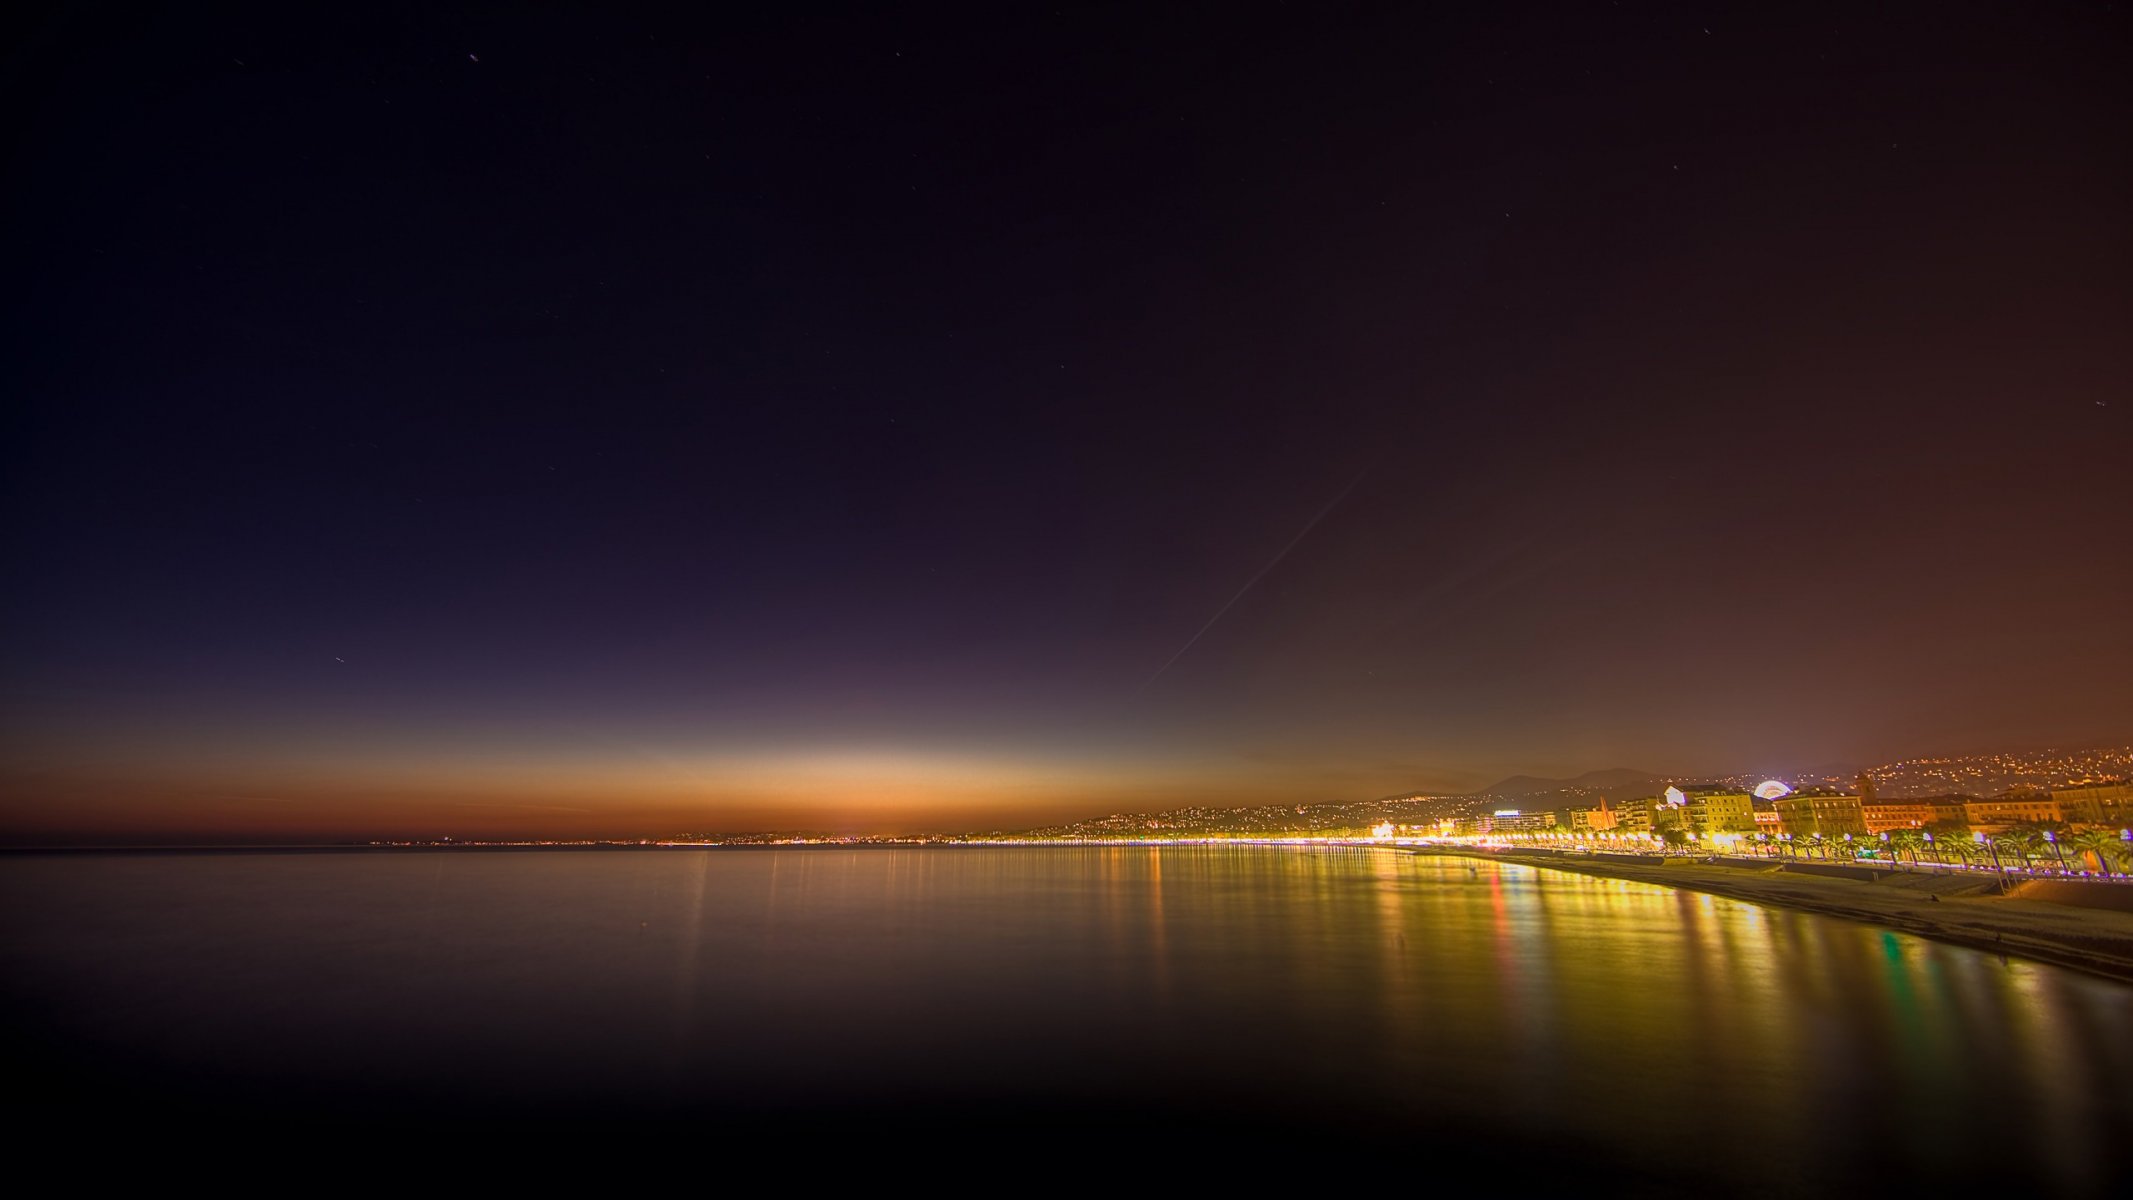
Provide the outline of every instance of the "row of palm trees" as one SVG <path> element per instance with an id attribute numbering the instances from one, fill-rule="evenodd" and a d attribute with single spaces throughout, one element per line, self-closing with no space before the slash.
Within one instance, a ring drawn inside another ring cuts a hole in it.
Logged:
<path id="1" fill-rule="evenodd" d="M 1991 834 L 1953 827 L 1892 830 L 1877 836 L 1804 834 L 1781 838 L 1770 845 L 1782 856 L 1848 861 L 1856 858 L 1860 850 L 1879 845 L 1900 861 L 1907 857 L 1913 865 L 1929 861 L 1942 865 L 1991 866 L 1997 869 L 2028 869 L 2032 862 L 2074 872 L 2092 872 L 2107 876 L 2133 873 L 2133 843 L 2114 830 L 2088 829 L 2076 832 L 2058 823 L 2032 823 L 2013 826 Z"/>

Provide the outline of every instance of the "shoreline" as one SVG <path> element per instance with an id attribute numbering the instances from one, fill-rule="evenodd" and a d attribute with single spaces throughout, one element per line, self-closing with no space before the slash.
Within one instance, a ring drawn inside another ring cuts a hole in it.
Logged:
<path id="1" fill-rule="evenodd" d="M 2010 958 L 2019 958 L 2133 984 L 2133 914 L 2002 896 L 1943 895 L 1875 882 L 1780 873 L 1776 867 L 1754 868 L 1676 858 L 1646 864 L 1530 852 L 1431 847 L 1413 851 L 1422 856 L 1478 859 L 1707 893 L 1767 907 L 1786 908 L 1857 922 Z"/>

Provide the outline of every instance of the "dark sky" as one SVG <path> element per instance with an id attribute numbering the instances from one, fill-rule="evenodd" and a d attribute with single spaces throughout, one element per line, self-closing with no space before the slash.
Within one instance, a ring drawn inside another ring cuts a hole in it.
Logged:
<path id="1" fill-rule="evenodd" d="M 1613 765 L 1729 772 L 2124 737 L 2133 726 L 2133 146 L 2127 9 L 2099 4 L 1594 5 L 853 7 L 383 6 L 71 6 L 10 20 L 6 105 L 4 831 L 275 836 L 1012 824 L 1147 804 L 1350 798 Z"/>

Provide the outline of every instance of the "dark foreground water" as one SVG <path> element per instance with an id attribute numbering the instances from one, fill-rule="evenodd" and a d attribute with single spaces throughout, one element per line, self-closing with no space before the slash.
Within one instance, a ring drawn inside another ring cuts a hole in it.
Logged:
<path id="1" fill-rule="evenodd" d="M 927 1161 L 1079 1161 L 1121 1155 L 1268 1172 L 1343 1162 L 1484 1169 L 1510 1187 L 1566 1181 L 1667 1192 L 2010 1186 L 2029 1194 L 2113 1192 L 2133 1133 L 2133 988 L 1846 923 L 1630 883 L 1376 850 L 941 849 L 26 856 L 0 858 L 0 936 L 11 1090 L 35 1102 L 11 1129 L 21 1147 L 183 1145 L 238 1130 L 246 1146 L 372 1153 L 407 1144 L 668 1156 L 917 1154 Z"/>

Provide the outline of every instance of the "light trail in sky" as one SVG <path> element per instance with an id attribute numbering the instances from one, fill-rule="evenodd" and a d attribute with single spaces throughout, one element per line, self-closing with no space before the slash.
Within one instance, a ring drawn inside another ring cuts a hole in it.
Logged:
<path id="1" fill-rule="evenodd" d="M 1241 588 L 1168 660 L 1141 685 L 1138 691 L 1145 691 L 1200 640 L 1263 578 L 1277 566 L 1347 497 L 1369 472 L 1368 468 L 1361 472 L 1314 516 L 1269 562 L 1247 580 Z"/>

